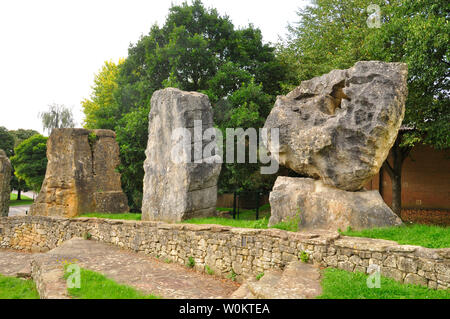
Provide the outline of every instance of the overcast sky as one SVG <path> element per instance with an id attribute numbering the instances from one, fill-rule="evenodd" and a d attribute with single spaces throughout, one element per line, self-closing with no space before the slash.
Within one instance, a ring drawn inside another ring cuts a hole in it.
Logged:
<path id="1" fill-rule="evenodd" d="M 176 0 L 87 0 L 38 0 L 0 1 L 0 125 L 10 130 L 21 128 L 43 131 L 37 112 L 45 111 L 50 103 L 63 104 L 72 108 L 77 123 L 77 127 L 81 127 L 83 116 L 80 103 L 83 98 L 89 97 L 95 75 L 106 60 L 116 61 L 121 57 L 126 57 L 129 44 L 137 41 L 142 34 L 147 34 L 154 23 L 163 24 L 172 3 L 177 4 L 184 2 Z M 221 15 L 228 14 L 235 26 L 245 26 L 251 23 L 260 28 L 265 42 L 276 42 L 279 36 L 285 36 L 287 23 L 297 21 L 296 11 L 308 2 L 303 0 L 202 0 L 207 7 L 215 7 Z"/>

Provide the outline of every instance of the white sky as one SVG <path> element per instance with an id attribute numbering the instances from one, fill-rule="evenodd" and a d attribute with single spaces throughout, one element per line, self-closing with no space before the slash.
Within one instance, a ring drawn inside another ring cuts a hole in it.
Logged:
<path id="1" fill-rule="evenodd" d="M 78 128 L 82 123 L 83 116 L 80 103 L 83 99 L 89 97 L 95 75 L 106 60 L 116 61 L 121 57 L 126 57 L 129 44 L 137 41 L 142 34 L 148 34 L 151 26 L 156 22 L 161 26 L 164 22 L 172 2 L 178 4 L 184 2 L 179 0 L 120 0 L 52 0 L 16 0 L 12 1 L 0 0 L 0 125 L 10 130 L 21 128 L 34 129 L 43 133 L 42 126 L 37 114 L 46 110 L 51 103 L 63 104 L 72 108 Z M 279 36 L 285 36 L 287 23 L 297 21 L 296 11 L 309 1 L 302 0 L 203 0 L 204 6 L 216 8 L 221 15 L 228 14 L 235 27 L 248 25 L 250 22 L 261 29 L 265 42 L 276 42 Z"/>

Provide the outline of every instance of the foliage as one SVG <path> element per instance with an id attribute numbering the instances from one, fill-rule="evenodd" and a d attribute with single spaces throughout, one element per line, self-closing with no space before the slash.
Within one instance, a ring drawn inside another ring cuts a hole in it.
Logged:
<path id="1" fill-rule="evenodd" d="M 11 157 L 14 153 L 14 146 L 15 140 L 13 134 L 4 127 L 0 127 L 0 150 L 1 148 L 5 152 L 7 157 Z"/>
<path id="2" fill-rule="evenodd" d="M 106 61 L 99 72 L 96 74 L 92 88 L 92 93 L 89 99 L 85 99 L 81 102 L 83 111 L 85 115 L 83 126 L 88 129 L 93 129 L 100 128 L 113 130 L 116 125 L 116 121 L 120 119 L 120 113 L 117 109 L 117 105 L 114 99 L 114 91 L 118 88 L 117 79 L 120 65 L 125 61 L 121 58 L 117 64 L 112 61 Z"/>
<path id="3" fill-rule="evenodd" d="M 285 220 L 278 223 L 272 226 L 272 228 L 275 228 L 289 231 L 296 232 L 299 230 L 299 226 L 301 221 L 300 213 L 300 209 L 299 208 L 297 212 L 294 216 L 286 217 Z"/>
<path id="4" fill-rule="evenodd" d="M 189 259 L 188 260 L 187 265 L 189 268 L 193 268 L 195 265 L 195 259 L 191 256 L 187 258 Z"/>
<path id="5" fill-rule="evenodd" d="M 256 276 L 256 280 L 258 280 L 258 281 L 264 276 L 264 272 L 262 272 L 257 275 Z"/>
<path id="6" fill-rule="evenodd" d="M 31 137 L 20 143 L 15 149 L 15 155 L 11 158 L 11 162 L 15 170 L 14 174 L 19 178 L 25 181 L 35 192 L 39 192 L 44 179 L 47 165 L 46 148 L 47 150 L 46 143 L 48 138 L 39 134 Z"/>
<path id="7" fill-rule="evenodd" d="M 299 258 L 300 260 L 305 263 L 308 263 L 309 259 L 309 254 L 307 252 L 303 251 L 301 253 L 300 251 Z"/>
<path id="8" fill-rule="evenodd" d="M 9 131 L 12 136 L 13 134 L 14 140 L 14 148 L 18 146 L 21 142 L 37 134 L 39 134 L 39 132 L 31 129 L 19 129 L 17 130 L 11 130 Z"/>
<path id="9" fill-rule="evenodd" d="M 145 295 L 133 288 L 125 285 L 119 284 L 99 273 L 81 268 L 81 283 L 80 288 L 68 288 L 69 295 L 77 299 L 159 299 L 159 297 L 152 295 Z M 69 273 L 65 273 L 65 279 L 68 278 Z"/>
<path id="10" fill-rule="evenodd" d="M 214 275 L 214 271 L 207 265 L 205 265 L 205 270 L 208 275 Z"/>
<path id="11" fill-rule="evenodd" d="M 356 231 L 349 229 L 341 234 L 348 236 L 361 237 L 376 238 L 396 241 L 400 244 L 407 245 L 417 245 L 429 248 L 450 248 L 450 227 L 446 227 L 427 225 L 414 224 L 412 225 L 407 225 L 390 227 L 366 229 L 358 231 Z"/>
<path id="12" fill-rule="evenodd" d="M 142 203 L 143 182 L 144 176 L 143 163 L 146 157 L 145 152 L 148 139 L 148 119 L 149 107 L 143 107 L 132 111 L 124 116 L 120 121 L 116 129 L 116 138 L 120 148 L 120 152 L 121 162 L 118 169 L 121 174 L 122 187 L 128 198 L 128 204 L 131 211 L 139 211 Z"/>
<path id="13" fill-rule="evenodd" d="M 71 128 L 75 126 L 73 115 L 71 110 L 63 105 L 55 104 L 50 104 L 48 111 L 42 112 L 38 115 L 42 122 L 44 131 L 48 131 L 49 135 L 54 128 Z"/>
<path id="14" fill-rule="evenodd" d="M 233 268 L 232 268 L 230 272 L 229 279 L 233 280 L 231 281 L 236 281 L 237 277 L 237 273 L 235 272 Z"/>
<path id="15" fill-rule="evenodd" d="M 25 280 L 18 278 L 4 276 L 0 274 L 0 299 L 38 299 L 40 298 L 35 285 L 32 280 Z"/>
<path id="16" fill-rule="evenodd" d="M 448 148 L 450 144 L 449 79 L 449 51 L 450 45 L 449 2 L 442 0 L 395 0 L 386 2 L 381 0 L 347 0 L 343 1 L 323 0 L 314 0 L 311 5 L 298 11 L 299 23 L 290 26 L 288 36 L 285 43 L 279 46 L 279 57 L 287 65 L 291 66 L 291 72 L 295 72 L 297 79 L 292 84 L 329 72 L 333 69 L 350 67 L 359 60 L 380 60 L 388 62 L 405 62 L 409 67 L 408 94 L 404 124 L 416 129 L 403 135 L 403 145 L 411 145 L 421 142 L 432 145 L 436 148 Z M 381 6 L 381 28 L 368 28 L 367 21 L 369 14 L 367 8 L 371 3 Z"/>
<path id="17" fill-rule="evenodd" d="M 322 294 L 316 298 L 321 299 L 450 299 L 450 290 L 435 290 L 420 286 L 400 283 L 388 278 L 381 276 L 380 284 L 380 288 L 375 288 L 371 289 L 367 287 L 367 281 L 368 275 L 359 272 L 355 273 L 337 269 L 328 268 L 323 270 L 322 275 Z"/>
<path id="18" fill-rule="evenodd" d="M 19 129 L 17 130 L 9 130 L 10 134 L 14 137 L 14 148 L 18 146 L 21 142 L 37 134 L 40 134 L 37 131 L 29 129 Z M 30 187 L 26 184 L 24 180 L 20 179 L 15 175 L 13 170 L 11 184 L 11 189 L 15 189 L 19 192 L 25 191 L 25 192 L 30 190 Z M 21 198 L 17 198 L 17 200 L 21 200 Z"/>

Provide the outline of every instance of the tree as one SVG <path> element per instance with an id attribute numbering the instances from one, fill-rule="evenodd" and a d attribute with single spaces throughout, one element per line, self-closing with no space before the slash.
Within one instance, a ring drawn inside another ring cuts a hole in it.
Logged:
<path id="1" fill-rule="evenodd" d="M 46 148 L 46 143 L 48 138 L 39 134 L 31 137 L 20 143 L 15 149 L 15 155 L 11 158 L 11 162 L 15 170 L 15 175 L 20 179 L 24 180 L 35 192 L 39 192 L 43 182 L 45 175 L 47 165 Z"/>
<path id="2" fill-rule="evenodd" d="M 262 96 L 269 99 L 272 106 L 276 96 L 281 93 L 281 86 L 286 76 L 285 67 L 276 59 L 274 47 L 263 43 L 260 30 L 251 25 L 236 30 L 228 16 L 220 16 L 216 9 L 205 8 L 200 0 L 195 0 L 190 4 L 173 5 L 163 26 L 153 25 L 148 35 L 142 36 L 136 44 L 130 46 L 126 60 L 119 64 L 116 69 L 110 65 L 99 72 L 93 87 L 94 96 L 85 105 L 86 122 L 90 128 L 108 128 L 116 131 L 121 153 L 121 161 L 122 185 L 129 199 L 130 207 L 140 209 L 142 194 L 143 164 L 148 135 L 148 117 L 151 95 L 157 90 L 170 86 L 189 91 L 199 91 L 208 95 L 213 105 L 215 123 L 221 127 L 227 120 L 223 114 L 232 114 L 220 112 L 222 107 L 238 108 L 237 103 L 228 103 L 227 99 L 242 88 L 252 82 Z M 262 125 L 260 110 L 268 108 L 266 104 L 261 108 L 248 102 L 242 110 L 247 109 L 252 112 L 242 112 L 235 115 L 245 122 L 252 122 Z M 104 103 L 96 103 L 96 97 L 109 97 L 103 99 Z M 117 84 L 106 85 L 111 80 Z M 228 185 L 228 177 L 222 184 Z M 245 121 L 244 116 L 252 117 Z"/>
<path id="3" fill-rule="evenodd" d="M 63 105 L 55 104 L 50 104 L 48 111 L 39 113 L 39 117 L 42 121 L 44 131 L 47 130 L 49 135 L 54 128 L 71 128 L 75 126 L 73 115 L 71 110 Z"/>
<path id="4" fill-rule="evenodd" d="M 111 61 L 106 61 L 96 76 L 92 88 L 92 93 L 89 99 L 85 99 L 81 102 L 84 114 L 85 114 L 84 125 L 85 128 L 90 129 L 101 128 L 114 130 L 116 122 L 121 116 L 117 109 L 117 104 L 114 99 L 114 91 L 118 88 L 117 79 L 119 71 L 119 66 L 125 61 L 121 58 L 117 64 Z"/>
<path id="5" fill-rule="evenodd" d="M 15 141 L 14 144 L 14 148 L 15 148 L 23 141 L 37 134 L 40 134 L 37 131 L 29 129 L 20 129 L 16 130 L 13 130 L 9 131 L 11 135 L 13 135 Z M 21 195 L 22 191 L 29 191 L 30 187 L 27 185 L 25 181 L 17 177 L 14 173 L 14 166 L 13 169 L 11 183 L 11 189 L 16 190 L 17 190 L 17 200 L 21 201 Z"/>
<path id="6" fill-rule="evenodd" d="M 122 186 L 124 191 L 128 196 L 130 210 L 135 211 L 140 211 L 143 194 L 143 182 L 144 176 L 143 163 L 145 159 L 145 150 L 148 139 L 148 121 L 149 107 L 147 106 L 133 111 L 125 115 L 120 121 L 116 129 L 117 137 L 117 141 L 120 147 L 120 151 L 121 163 L 118 169 L 121 174 Z"/>
<path id="7" fill-rule="evenodd" d="M 14 153 L 14 141 L 15 143 L 14 136 L 4 127 L 0 127 L 0 149 L 4 150 L 6 154 L 7 157 L 11 157 Z"/>
<path id="8" fill-rule="evenodd" d="M 400 215 L 401 203 L 401 170 L 403 161 L 409 149 L 418 143 L 428 144 L 438 149 L 448 148 L 450 144 L 450 113 L 448 108 L 450 93 L 449 51 L 450 45 L 449 2 L 442 0 L 394 0 L 388 1 L 362 0 L 350 1 L 314 0 L 311 5 L 299 11 L 299 22 L 295 25 L 291 25 L 284 47 L 279 47 L 280 57 L 291 69 L 297 75 L 295 83 L 326 73 L 334 69 L 341 69 L 350 67 L 359 60 L 379 60 L 389 62 L 405 62 L 409 69 L 408 87 L 409 93 L 406 103 L 406 111 L 403 126 L 413 128 L 400 134 L 392 150 L 394 165 L 387 162 L 383 165 L 391 178 L 393 186 L 393 211 Z M 370 13 L 367 8 L 375 3 L 381 7 L 381 28 L 369 28 L 367 23 Z"/>

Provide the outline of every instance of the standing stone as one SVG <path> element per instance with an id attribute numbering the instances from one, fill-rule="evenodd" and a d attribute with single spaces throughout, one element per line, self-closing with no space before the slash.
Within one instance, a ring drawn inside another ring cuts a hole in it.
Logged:
<path id="1" fill-rule="evenodd" d="M 145 172 L 142 211 L 142 219 L 175 222 L 195 217 L 204 217 L 214 215 L 217 198 L 217 183 L 221 168 L 221 164 L 217 162 L 220 158 L 212 152 L 199 162 L 194 162 L 195 158 L 190 155 L 198 145 L 202 147 L 209 146 L 214 148 L 217 146 L 215 141 L 211 139 L 203 139 L 204 130 L 213 128 L 213 119 L 211 105 L 207 96 L 196 92 L 186 92 L 172 88 L 156 91 L 151 98 L 151 110 L 149 116 L 149 136 L 144 165 Z M 175 133 L 184 128 L 192 137 L 186 140 L 182 139 Z M 182 153 L 175 152 L 175 147 L 182 145 L 186 152 Z M 185 161 L 175 155 L 175 154 L 184 154 Z M 193 127 L 197 126 L 197 130 Z"/>
<path id="2" fill-rule="evenodd" d="M 402 224 L 400 218 L 386 205 L 377 190 L 367 191 L 348 192 L 325 184 L 320 180 L 308 178 L 278 177 L 270 194 L 271 214 L 269 226 L 285 221 L 297 222 L 301 231 L 306 230 L 324 229 L 331 230 L 346 230 L 348 226 L 355 230 L 367 228 L 394 226 Z"/>
<path id="3" fill-rule="evenodd" d="M 3 150 L 0 149 L 0 216 L 8 216 L 9 210 L 10 195 L 11 191 L 10 187 L 12 167 L 10 161 Z"/>
<path id="4" fill-rule="evenodd" d="M 404 116 L 407 91 L 407 65 L 402 63 L 387 63 L 375 61 L 363 61 L 355 64 L 352 68 L 345 70 L 334 70 L 327 74 L 304 82 L 286 96 L 279 96 L 265 124 L 266 129 L 280 128 L 279 141 L 280 149 L 279 158 L 280 164 L 306 176 L 322 179 L 324 183 L 347 191 L 359 191 L 378 172 L 395 140 Z M 268 149 L 272 149 L 270 136 L 268 142 Z"/>
<path id="5" fill-rule="evenodd" d="M 128 211 L 127 198 L 121 189 L 120 174 L 115 170 L 120 163 L 118 146 L 115 140 L 115 132 L 108 130 L 62 129 L 53 129 L 47 143 L 47 153 L 48 163 L 45 178 L 40 192 L 30 211 L 31 215 L 73 217 L 85 213 L 120 213 Z"/>

